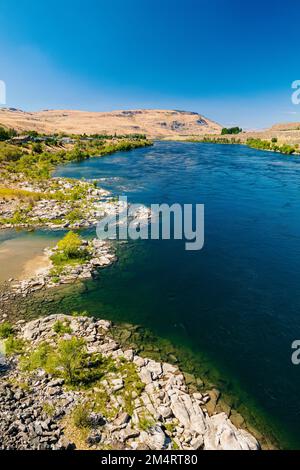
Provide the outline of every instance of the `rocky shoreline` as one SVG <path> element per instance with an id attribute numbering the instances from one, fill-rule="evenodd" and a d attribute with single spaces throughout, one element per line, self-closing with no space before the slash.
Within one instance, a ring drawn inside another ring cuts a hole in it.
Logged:
<path id="1" fill-rule="evenodd" d="M 51 315 L 28 323 L 21 321 L 14 327 L 14 339 L 6 340 L 15 345 L 7 356 L 1 355 L 0 381 L 1 449 L 146 449 L 223 450 L 227 449 L 242 450 L 259 450 L 259 443 L 249 432 L 234 425 L 225 413 L 209 413 L 208 406 L 211 399 L 211 393 L 189 392 L 184 376 L 177 366 L 143 358 L 130 349 L 123 350 L 113 337 L 110 322 L 84 316 Z M 41 367 L 41 348 L 49 347 L 56 352 L 75 341 L 82 341 L 84 364 L 88 365 L 86 370 L 89 380 L 88 385 L 83 374 L 84 367 L 81 363 L 79 380 L 71 384 L 61 362 L 50 372 L 48 366 Z M 94 369 L 97 361 L 101 364 L 101 369 Z"/>
<path id="2" fill-rule="evenodd" d="M 51 178 L 47 183 L 43 182 L 32 182 L 24 181 L 22 176 L 18 176 L 16 181 L 7 181 L 6 185 L 12 187 L 12 194 L 8 197 L 0 200 L 0 206 L 1 218 L 0 229 L 23 228 L 21 229 L 40 228 L 50 228 L 51 230 L 66 229 L 75 229 L 86 228 L 96 226 L 100 218 L 108 214 L 113 210 L 114 202 L 112 197 L 109 192 L 101 188 L 95 187 L 96 181 L 93 183 L 80 180 L 72 180 L 64 178 Z"/>
<path id="3" fill-rule="evenodd" d="M 58 269 L 55 268 L 51 262 L 41 275 L 41 273 L 29 279 L 24 279 L 20 281 L 10 280 L 10 287 L 13 295 L 22 295 L 24 298 L 33 292 L 46 288 L 56 287 L 62 284 L 67 284 L 82 280 L 90 279 L 98 275 L 98 270 L 111 264 L 117 260 L 112 246 L 109 242 L 97 239 L 92 240 L 82 240 L 82 249 L 88 250 L 89 254 L 89 258 L 81 262 L 68 264 Z M 46 248 L 45 252 L 50 262 L 53 255 L 60 251 L 57 246 L 52 249 Z M 8 301 L 10 294 L 6 293 L 5 295 Z M 2 298 L 3 302 L 6 299 Z"/>

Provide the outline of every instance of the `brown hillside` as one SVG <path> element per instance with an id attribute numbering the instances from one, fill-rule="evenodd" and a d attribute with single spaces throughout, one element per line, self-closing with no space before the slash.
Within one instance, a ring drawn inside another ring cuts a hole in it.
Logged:
<path id="1" fill-rule="evenodd" d="M 62 110 L 55 110 L 35 112 L 26 112 L 14 109 L 0 109 L 0 124 L 8 127 L 12 127 L 19 131 L 35 130 L 39 132 L 51 133 L 60 132 L 79 134 L 85 133 L 90 134 L 96 133 L 121 134 L 142 133 L 151 138 L 162 138 L 219 133 L 222 127 L 218 124 L 204 117 L 197 113 L 182 111 L 170 110 L 133 110 L 106 112 L 93 112 Z"/>

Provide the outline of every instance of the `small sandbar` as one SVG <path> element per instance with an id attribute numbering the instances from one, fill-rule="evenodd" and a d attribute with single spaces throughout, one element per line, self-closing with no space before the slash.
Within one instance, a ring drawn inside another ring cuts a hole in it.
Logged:
<path id="1" fill-rule="evenodd" d="M 0 243 L 0 283 L 12 279 L 18 280 L 30 278 L 43 273 L 48 268 L 50 263 L 48 258 L 44 253 L 44 248 L 54 246 L 57 240 L 51 237 L 41 236 L 33 234 L 22 235 L 18 237 L 5 240 Z"/>

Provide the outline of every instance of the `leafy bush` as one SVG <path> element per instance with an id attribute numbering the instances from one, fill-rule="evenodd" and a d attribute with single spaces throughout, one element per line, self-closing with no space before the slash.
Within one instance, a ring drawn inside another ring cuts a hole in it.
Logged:
<path id="1" fill-rule="evenodd" d="M 43 412 L 49 417 L 53 417 L 55 414 L 56 410 L 54 405 L 46 402 L 46 403 L 43 404 Z"/>
<path id="2" fill-rule="evenodd" d="M 72 330 L 70 326 L 70 322 L 69 321 L 63 322 L 59 320 L 53 325 L 53 331 L 57 334 L 62 335 L 67 334 L 71 334 L 72 332 Z"/>
<path id="3" fill-rule="evenodd" d="M 9 322 L 5 322 L 0 325 L 0 338 L 2 339 L 6 339 L 13 335 L 14 334 L 14 330 L 13 325 Z"/>
<path id="4" fill-rule="evenodd" d="M 25 370 L 31 371 L 36 369 L 41 368 L 47 369 L 47 364 L 50 353 L 51 354 L 52 350 L 49 344 L 47 343 L 42 343 L 37 347 L 38 348 L 34 351 L 27 357 L 22 358 L 21 363 L 22 368 Z"/>
<path id="5" fill-rule="evenodd" d="M 232 127 L 230 128 L 223 128 L 221 132 L 221 135 L 228 134 L 238 134 L 242 132 L 242 129 L 238 127 Z"/>
<path id="6" fill-rule="evenodd" d="M 1 126 L 0 129 L 0 141 L 3 141 L 8 140 L 17 135 L 16 131 L 13 129 L 5 129 L 5 128 Z"/>
<path id="7" fill-rule="evenodd" d="M 47 343 L 40 344 L 37 349 L 26 357 L 22 358 L 21 363 L 23 370 L 31 371 L 40 368 L 44 369 L 47 373 L 64 378 L 67 384 L 74 386 L 80 386 L 84 388 L 88 388 L 103 377 L 105 373 L 115 371 L 115 363 L 109 358 L 105 358 L 100 354 L 96 353 L 87 356 L 86 349 L 86 342 L 81 338 L 74 337 L 67 340 L 60 340 L 56 346 L 51 346 Z"/>
<path id="8" fill-rule="evenodd" d="M 70 160 L 79 162 L 89 158 L 89 153 L 84 151 L 79 145 L 76 145 L 72 151 L 68 154 L 68 159 Z"/>
<path id="9" fill-rule="evenodd" d="M 76 375 L 78 371 L 80 371 L 85 351 L 85 341 L 81 339 L 75 337 L 69 340 L 62 340 L 58 343 L 57 348 L 57 352 L 52 354 L 48 359 L 49 363 L 50 370 L 52 369 L 54 371 L 60 370 L 67 383 L 73 384 L 76 383 Z"/>
<path id="10" fill-rule="evenodd" d="M 73 311 L 72 313 L 71 311 L 71 316 L 76 317 L 88 317 L 89 315 L 90 314 L 86 311 L 78 312 L 80 311 Z"/>
<path id="11" fill-rule="evenodd" d="M 72 210 L 67 216 L 68 221 L 71 223 L 77 222 L 77 221 L 81 220 L 83 216 L 83 212 L 79 209 L 76 208 Z"/>
<path id="12" fill-rule="evenodd" d="M 77 428 L 89 428 L 91 423 L 89 418 L 90 412 L 89 408 L 85 405 L 78 405 L 73 411 L 72 416 L 74 424 Z"/>
<path id="13" fill-rule="evenodd" d="M 81 364 L 84 357 L 85 349 L 85 340 L 74 337 L 69 340 L 60 340 L 57 345 L 57 347 L 52 347 L 46 342 L 39 345 L 38 348 L 27 357 L 22 360 L 22 366 L 24 370 L 34 370 L 38 368 L 42 368 L 51 374 L 61 376 L 65 378 L 66 382 L 72 384 L 76 382 L 76 371 L 81 368 Z"/>
<path id="14" fill-rule="evenodd" d="M 5 344 L 5 353 L 9 356 L 15 354 L 21 354 L 24 352 L 24 348 L 25 344 L 24 340 L 23 340 L 19 338 L 14 338 L 13 336 L 10 336 L 6 339 Z"/>
<path id="15" fill-rule="evenodd" d="M 1 143 L 0 146 L 0 163 L 1 161 L 10 162 L 15 162 L 19 160 L 24 155 L 24 151 L 20 148 L 14 145 L 12 145 L 5 143 Z"/>
<path id="16" fill-rule="evenodd" d="M 80 236 L 77 234 L 73 232 L 68 232 L 63 239 L 58 242 L 57 246 L 60 251 L 67 257 L 67 259 L 75 259 L 84 257 L 84 253 L 81 249 L 82 244 L 82 240 Z"/>
<path id="17" fill-rule="evenodd" d="M 91 141 L 78 142 L 71 150 L 60 149 L 57 139 L 50 139 L 46 142 L 55 146 L 51 151 L 43 151 L 44 147 L 38 142 L 31 145 L 32 152 L 20 145 L 18 146 L 0 142 L 0 162 L 8 163 L 7 170 L 12 173 L 23 173 L 27 178 L 41 180 L 48 180 L 56 166 L 72 161 L 80 161 L 88 158 L 91 156 L 105 155 L 117 151 L 128 150 L 153 144 L 150 141 L 141 139 L 127 137 L 126 141 L 123 137 L 121 142 L 112 142 L 106 145 L 106 140 L 98 138 Z"/>
<path id="18" fill-rule="evenodd" d="M 55 271 L 52 270 L 52 275 L 57 276 L 57 269 L 62 268 L 64 265 L 77 263 L 82 263 L 91 256 L 88 249 L 82 246 L 82 238 L 77 234 L 73 232 L 68 232 L 63 239 L 58 242 L 57 246 L 58 250 L 51 256 L 51 260 L 55 267 Z"/>
<path id="19" fill-rule="evenodd" d="M 296 152 L 297 148 L 296 146 L 292 146 L 288 144 L 277 145 L 276 142 L 270 141 L 258 139 L 250 138 L 251 139 L 247 139 L 247 144 L 249 147 L 258 149 L 263 150 L 267 150 L 279 152 L 285 154 L 290 155 Z"/>
<path id="20" fill-rule="evenodd" d="M 37 142 L 32 144 L 32 152 L 38 154 L 44 153 L 43 152 L 43 146 L 41 142 Z"/>

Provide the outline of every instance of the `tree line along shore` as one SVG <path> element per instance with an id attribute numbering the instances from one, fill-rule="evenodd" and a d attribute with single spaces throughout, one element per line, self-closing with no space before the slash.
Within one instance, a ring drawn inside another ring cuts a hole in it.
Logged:
<path id="1" fill-rule="evenodd" d="M 277 137 L 273 137 L 269 139 L 263 139 L 251 137 L 245 138 L 245 136 L 242 138 L 229 136 L 225 136 L 224 133 L 220 136 L 209 137 L 207 136 L 200 138 L 189 138 L 184 141 L 191 142 L 207 143 L 220 144 L 228 144 L 235 145 L 233 144 L 245 145 L 251 148 L 279 153 L 286 155 L 299 155 L 300 151 L 299 144 L 280 143 Z M 232 134 L 238 134 L 237 132 Z"/>
<path id="2" fill-rule="evenodd" d="M 53 172 L 57 166 L 72 162 L 79 162 L 95 156 L 104 156 L 119 151 L 127 151 L 153 144 L 142 134 L 122 135 L 116 135 L 96 134 L 91 136 L 83 135 L 78 136 L 61 134 L 51 135 L 38 134 L 34 131 L 23 135 L 16 135 L 15 130 L 5 130 L 0 127 L 0 228 L 47 226 L 51 228 L 62 227 L 80 228 L 95 224 L 100 209 L 99 200 L 108 193 L 97 187 L 97 180 L 92 183 L 64 178 L 56 178 L 52 177 Z"/>

